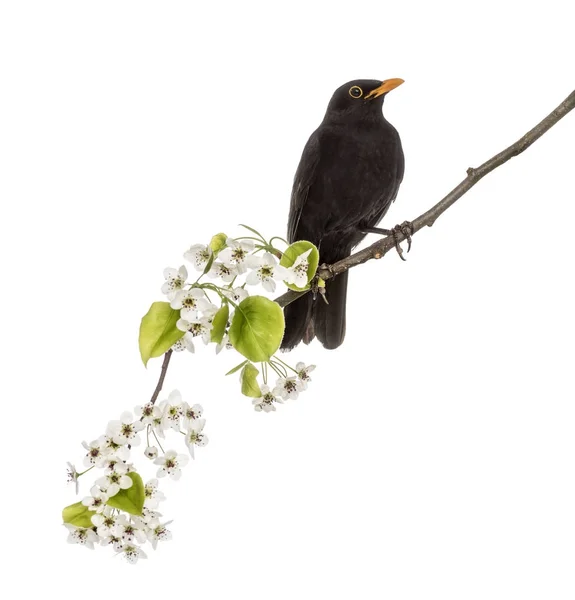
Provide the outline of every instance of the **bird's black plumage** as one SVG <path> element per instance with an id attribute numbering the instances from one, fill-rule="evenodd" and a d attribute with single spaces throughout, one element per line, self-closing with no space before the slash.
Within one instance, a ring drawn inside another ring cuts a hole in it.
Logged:
<path id="1" fill-rule="evenodd" d="M 403 82 L 400 78 L 385 81 L 359 80 L 348 82 L 336 90 L 332 97 L 323 120 L 306 144 L 294 179 L 288 225 L 288 241 L 309 240 L 319 248 L 320 262 L 331 264 L 347 257 L 364 236 L 366 229 L 375 227 L 383 217 L 396 197 L 404 172 L 404 158 L 399 134 L 381 113 L 386 93 Z M 344 341 L 346 321 L 345 314 L 348 272 L 326 282 L 327 305 L 319 296 L 315 301 L 309 293 L 285 307 L 286 329 L 281 349 L 291 349 L 302 341 L 309 343 L 315 336 L 328 349 L 336 348 Z"/>

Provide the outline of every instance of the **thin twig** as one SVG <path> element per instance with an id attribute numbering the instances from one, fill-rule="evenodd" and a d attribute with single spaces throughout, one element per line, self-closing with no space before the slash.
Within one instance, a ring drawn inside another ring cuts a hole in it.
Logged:
<path id="1" fill-rule="evenodd" d="M 538 124 L 515 143 L 491 158 L 477 168 L 468 168 L 467 177 L 432 208 L 418 217 L 413 221 L 412 235 L 426 226 L 431 227 L 437 219 L 441 215 L 476 184 L 483 177 L 512 158 L 522 153 L 568 113 L 575 108 L 575 90 L 563 102 Z M 352 268 L 373 259 L 380 259 L 395 247 L 395 238 L 400 242 L 406 239 L 404 234 L 397 232 L 396 236 L 388 236 L 338 262 L 331 265 L 321 265 L 317 272 L 322 279 L 327 280 Z M 307 292 L 299 292 L 289 291 L 274 300 L 281 306 L 286 306 Z"/>
<path id="2" fill-rule="evenodd" d="M 162 364 L 160 376 L 158 382 L 151 399 L 150 402 L 153 405 L 157 399 L 162 389 L 163 384 L 165 379 L 168 367 L 173 350 L 169 349 L 164 355 L 164 359 Z"/>

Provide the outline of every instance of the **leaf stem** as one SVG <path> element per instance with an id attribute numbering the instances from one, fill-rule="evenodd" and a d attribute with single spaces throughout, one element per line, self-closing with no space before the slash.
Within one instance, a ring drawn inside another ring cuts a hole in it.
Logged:
<path id="1" fill-rule="evenodd" d="M 96 467 L 94 465 L 92 466 L 80 473 L 77 473 L 76 476 L 77 478 L 81 476 Z"/>
<path id="2" fill-rule="evenodd" d="M 295 373 L 298 374 L 298 371 L 285 362 L 276 355 L 275 354 L 273 358 L 281 363 Z"/>
<path id="3" fill-rule="evenodd" d="M 152 433 L 162 452 L 163 453 L 165 454 L 165 451 L 162 446 L 154 430 L 152 428 Z"/>
<path id="4" fill-rule="evenodd" d="M 273 240 L 278 239 L 284 243 L 289 246 L 289 242 L 288 242 L 283 238 L 279 236 L 274 236 L 269 240 L 269 244 L 272 245 Z"/>
<path id="5" fill-rule="evenodd" d="M 265 245 L 266 241 L 264 237 L 263 237 L 261 233 L 254 229 L 246 225 L 242 224 L 240 224 L 240 226 L 246 229 L 247 229 L 259 237 L 264 243 Z"/>
<path id="6" fill-rule="evenodd" d="M 270 360 L 268 363 L 271 368 L 281 377 L 285 377 L 287 376 L 287 372 L 282 373 L 274 363 Z"/>

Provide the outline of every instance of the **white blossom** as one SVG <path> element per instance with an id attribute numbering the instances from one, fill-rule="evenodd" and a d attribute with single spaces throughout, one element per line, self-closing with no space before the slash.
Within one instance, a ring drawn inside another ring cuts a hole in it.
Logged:
<path id="1" fill-rule="evenodd" d="M 89 444 L 83 440 L 82 445 L 88 451 L 84 459 L 84 465 L 88 467 L 95 466 L 99 467 L 102 463 L 105 456 L 105 452 L 103 446 L 105 442 L 104 436 L 101 436 L 98 440 L 94 440 Z"/>
<path id="2" fill-rule="evenodd" d="M 201 418 L 203 411 L 203 407 L 199 404 L 195 404 L 191 406 L 184 402 L 183 407 L 183 425 L 186 429 L 192 421 Z"/>
<path id="3" fill-rule="evenodd" d="M 229 265 L 229 266 L 222 262 L 214 261 L 213 265 L 208 273 L 208 276 L 214 278 L 221 278 L 224 282 L 228 283 L 234 280 L 234 279 L 238 274 L 237 268 L 234 266 Z"/>
<path id="4" fill-rule="evenodd" d="M 79 477 L 78 473 L 75 467 L 71 462 L 67 462 L 68 467 L 67 471 L 68 483 L 74 483 L 75 489 L 75 493 L 78 494 L 79 492 L 79 481 L 78 477 Z"/>
<path id="5" fill-rule="evenodd" d="M 192 353 L 196 351 L 193 342 L 193 335 L 188 332 L 186 332 L 184 336 L 178 340 L 172 345 L 171 349 L 176 352 L 181 352 L 187 350 Z"/>
<path id="6" fill-rule="evenodd" d="M 151 426 L 151 429 L 155 436 L 164 439 L 165 437 L 164 431 L 168 428 L 168 424 L 166 422 L 163 414 L 161 410 L 159 416 L 154 416 Z"/>
<path id="7" fill-rule="evenodd" d="M 159 407 L 162 413 L 165 424 L 176 431 L 180 431 L 180 419 L 183 415 L 184 409 L 180 392 L 178 390 L 174 390 L 169 394 L 168 399 L 164 400 L 160 403 Z"/>
<path id="8" fill-rule="evenodd" d="M 117 552 L 119 552 L 123 546 L 123 542 L 121 538 L 112 534 L 106 536 L 102 538 L 100 542 L 102 546 L 112 545 L 113 549 Z"/>
<path id="9" fill-rule="evenodd" d="M 98 536 L 103 539 L 112 536 L 116 523 L 117 517 L 115 516 L 112 507 L 106 506 L 101 514 L 92 515 L 91 520 L 93 524 L 97 529 Z"/>
<path id="10" fill-rule="evenodd" d="M 135 406 L 134 411 L 136 418 L 140 420 L 144 425 L 152 424 L 155 417 L 161 416 L 161 412 L 159 408 L 154 404 L 149 402 L 142 406 Z"/>
<path id="11" fill-rule="evenodd" d="M 172 479 L 177 480 L 181 477 L 181 468 L 187 464 L 189 460 L 188 456 L 181 454 L 177 454 L 175 451 L 171 450 L 164 454 L 164 456 L 158 457 L 153 463 L 160 466 L 157 472 L 157 477 L 160 478 L 169 475 Z"/>
<path id="12" fill-rule="evenodd" d="M 139 547 L 133 544 L 126 544 L 120 548 L 119 552 L 122 554 L 126 561 L 130 564 L 136 564 L 139 559 L 147 559 L 146 553 Z"/>
<path id="13" fill-rule="evenodd" d="M 199 419 L 188 421 L 188 430 L 185 438 L 185 442 L 188 447 L 189 452 L 192 458 L 194 458 L 194 446 L 202 447 L 208 444 L 208 437 L 204 434 L 202 432 L 205 425 L 205 419 Z"/>
<path id="14" fill-rule="evenodd" d="M 273 390 L 273 394 L 281 396 L 284 400 L 291 399 L 295 400 L 304 388 L 301 380 L 295 377 L 282 378 L 277 379 L 276 385 Z"/>
<path id="15" fill-rule="evenodd" d="M 172 539 L 172 533 L 165 527 L 173 521 L 169 521 L 163 524 L 160 523 L 158 519 L 153 519 L 147 524 L 148 526 L 147 536 L 152 545 L 153 549 L 155 550 L 159 541 L 166 541 Z"/>
<path id="16" fill-rule="evenodd" d="M 288 272 L 285 281 L 298 287 L 303 288 L 307 286 L 308 282 L 308 269 L 309 265 L 308 258 L 311 252 L 311 248 L 297 257 L 293 265 L 287 270 Z"/>
<path id="17" fill-rule="evenodd" d="M 304 390 L 307 389 L 307 384 L 311 381 L 311 377 L 308 375 L 316 368 L 315 365 L 310 365 L 306 366 L 303 362 L 298 362 L 296 365 L 296 369 L 298 377 L 302 381 Z"/>
<path id="18" fill-rule="evenodd" d="M 114 472 L 121 474 L 126 474 L 128 471 L 128 465 L 125 460 L 121 458 L 116 454 L 111 454 L 106 457 L 102 463 L 101 466 L 107 473 Z"/>
<path id="19" fill-rule="evenodd" d="M 93 530 L 79 527 L 67 523 L 63 523 L 69 532 L 68 538 L 67 539 L 68 543 L 78 544 L 86 546 L 87 548 L 94 549 L 94 544 L 99 541 L 98 535 Z"/>
<path id="20" fill-rule="evenodd" d="M 136 542 L 140 543 L 144 543 L 147 538 L 146 534 L 141 525 L 134 520 L 128 520 L 125 515 L 121 514 L 116 519 L 113 532 L 115 536 L 122 539 L 123 543 L 128 544 Z"/>
<path id="21" fill-rule="evenodd" d="M 194 288 L 187 290 L 181 290 L 176 293 L 174 298 L 170 304 L 171 308 L 180 310 L 180 315 L 182 319 L 189 321 L 195 320 L 198 316 L 199 311 L 203 311 L 209 309 L 211 306 L 211 302 L 207 299 L 204 291 L 199 288 Z"/>
<path id="22" fill-rule="evenodd" d="M 229 350 L 233 348 L 233 346 L 229 340 L 229 337 L 227 333 L 223 335 L 221 342 L 216 345 L 216 354 L 218 354 L 224 349 Z"/>
<path id="23" fill-rule="evenodd" d="M 101 436 L 102 444 L 102 448 L 105 458 L 101 462 L 100 467 L 105 463 L 107 459 L 113 456 L 123 461 L 127 461 L 130 456 L 130 452 L 128 448 L 123 444 L 117 443 L 113 440 L 113 437 L 109 435 Z"/>
<path id="24" fill-rule="evenodd" d="M 229 290 L 223 290 L 222 292 L 224 295 L 238 305 L 240 303 L 250 295 L 243 287 L 236 287 Z"/>
<path id="25" fill-rule="evenodd" d="M 151 479 L 146 483 L 144 488 L 145 498 L 145 507 L 149 509 L 154 509 L 158 507 L 159 502 L 165 500 L 165 495 L 158 488 L 158 479 Z"/>
<path id="26" fill-rule="evenodd" d="M 133 484 L 132 479 L 126 474 L 113 470 L 104 476 L 96 480 L 97 485 L 106 490 L 107 495 L 110 497 L 114 496 L 122 489 L 129 489 Z"/>
<path id="27" fill-rule="evenodd" d="M 246 281 L 247 285 L 256 285 L 261 283 L 264 289 L 269 292 L 275 292 L 276 286 L 275 280 L 285 280 L 289 274 L 287 269 L 280 265 L 274 256 L 267 251 L 263 256 L 250 255 L 246 260 L 246 267 L 253 269 L 247 276 Z"/>
<path id="28" fill-rule="evenodd" d="M 90 491 L 92 495 L 84 498 L 83 497 L 82 504 L 90 510 L 99 513 L 101 513 L 104 509 L 109 496 L 106 492 L 102 491 L 99 487 L 93 486 Z"/>
<path id="29" fill-rule="evenodd" d="M 146 528 L 151 521 L 155 519 L 159 519 L 162 515 L 161 513 L 148 507 L 147 508 L 146 504 L 142 510 L 142 514 L 140 517 L 140 519 L 144 524 Z"/>
<path id="30" fill-rule="evenodd" d="M 227 247 L 219 253 L 218 257 L 225 265 L 236 268 L 238 274 L 242 274 L 246 272 L 246 267 L 245 262 L 250 252 L 254 251 L 254 244 L 252 240 L 243 240 L 237 241 L 232 238 L 227 238 L 226 243 Z"/>
<path id="31" fill-rule="evenodd" d="M 185 286 L 188 275 L 186 267 L 182 265 L 179 269 L 169 268 L 164 269 L 163 275 L 166 281 L 162 286 L 161 291 L 171 300 L 173 300 L 177 292 Z"/>
<path id="32" fill-rule="evenodd" d="M 204 271 L 213 253 L 209 246 L 201 244 L 194 244 L 184 254 L 185 259 L 192 263 L 193 266 L 196 271 Z"/>
<path id="33" fill-rule="evenodd" d="M 212 325 L 214 316 L 218 312 L 219 308 L 215 305 L 209 302 L 209 306 L 202 311 L 202 316 L 207 320 L 208 324 Z"/>
<path id="34" fill-rule="evenodd" d="M 129 444 L 137 446 L 141 442 L 138 433 L 144 428 L 144 424 L 138 420 L 134 421 L 132 413 L 128 411 L 121 414 L 120 421 L 110 421 L 107 430 L 107 435 L 111 437 L 115 443 L 120 445 Z"/>
<path id="35" fill-rule="evenodd" d="M 253 399 L 252 402 L 256 411 L 271 412 L 276 410 L 275 403 L 283 403 L 282 397 L 271 391 L 268 385 L 265 384 L 260 387 L 261 393 L 261 397 Z"/>
<path id="36" fill-rule="evenodd" d="M 201 337 L 204 343 L 207 344 L 211 342 L 211 334 L 212 324 L 207 317 L 203 317 L 192 321 L 187 321 L 180 319 L 177 321 L 176 326 L 180 331 L 185 331 L 186 333 L 184 337 Z"/>

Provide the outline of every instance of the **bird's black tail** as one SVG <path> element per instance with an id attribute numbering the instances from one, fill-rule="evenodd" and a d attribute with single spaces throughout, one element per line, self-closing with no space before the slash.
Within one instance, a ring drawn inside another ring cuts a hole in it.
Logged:
<path id="1" fill-rule="evenodd" d="M 346 303 L 348 276 L 347 271 L 326 282 L 326 298 L 330 304 L 328 304 L 318 295 L 313 307 L 313 324 L 314 334 L 326 349 L 334 349 L 340 346 L 344 340 L 346 328 Z"/>
<path id="2" fill-rule="evenodd" d="M 307 293 L 284 308 L 285 327 L 285 331 L 281 346 L 281 350 L 291 350 L 301 342 L 305 338 L 307 344 L 314 336 L 312 332 L 313 326 L 312 318 L 314 301 L 311 293 Z"/>
<path id="3" fill-rule="evenodd" d="M 290 350 L 302 342 L 309 344 L 316 336 L 326 349 L 334 349 L 340 346 L 344 340 L 346 327 L 346 304 L 348 273 L 345 272 L 326 282 L 325 293 L 328 304 L 318 294 L 315 300 L 310 292 L 286 306 L 284 310 L 285 322 L 285 332 L 281 346 L 281 350 Z M 349 254 L 350 248 L 345 248 L 342 252 L 338 252 L 332 256 L 320 257 L 331 265 Z"/>

